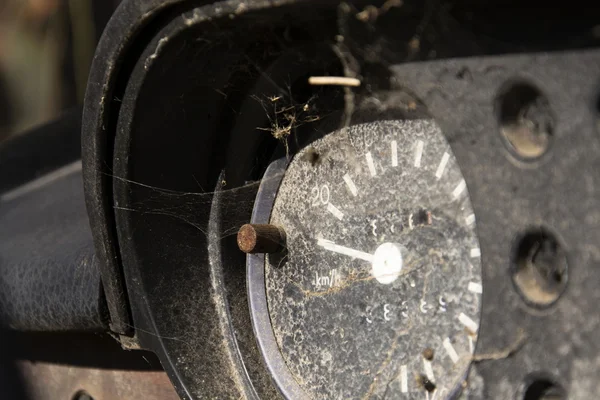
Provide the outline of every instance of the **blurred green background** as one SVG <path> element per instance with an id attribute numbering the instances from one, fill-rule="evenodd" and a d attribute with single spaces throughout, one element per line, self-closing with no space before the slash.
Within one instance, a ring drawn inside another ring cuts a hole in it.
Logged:
<path id="1" fill-rule="evenodd" d="M 118 5 L 119 0 L 0 0 L 0 141 L 57 117 L 64 111 L 82 104 L 89 70 L 97 42 L 108 20 Z"/>

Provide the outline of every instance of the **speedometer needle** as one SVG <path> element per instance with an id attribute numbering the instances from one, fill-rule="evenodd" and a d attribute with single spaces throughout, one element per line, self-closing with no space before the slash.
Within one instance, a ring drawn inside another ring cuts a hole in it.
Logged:
<path id="1" fill-rule="evenodd" d="M 364 252 L 346 247 L 336 244 L 328 240 L 319 238 L 317 241 L 317 245 L 322 247 L 327 250 L 340 254 L 367 261 L 372 263 L 374 260 L 374 255 Z"/>

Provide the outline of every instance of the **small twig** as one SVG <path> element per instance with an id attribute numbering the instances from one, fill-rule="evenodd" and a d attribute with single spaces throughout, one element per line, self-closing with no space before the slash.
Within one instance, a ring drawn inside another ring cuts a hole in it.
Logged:
<path id="1" fill-rule="evenodd" d="M 399 7 L 403 5 L 403 0 L 388 0 L 379 8 L 372 5 L 368 5 L 360 12 L 356 14 L 356 18 L 361 21 L 365 22 L 369 21 L 373 22 L 380 16 L 384 14 L 389 11 L 393 7 Z"/>
<path id="2" fill-rule="evenodd" d="M 498 360 L 507 358 L 518 351 L 522 346 L 527 338 L 527 334 L 522 330 L 520 330 L 517 339 L 508 347 L 502 350 L 496 351 L 491 353 L 481 354 L 477 354 L 472 357 L 472 362 L 477 362 L 489 360 Z"/>
<path id="3" fill-rule="evenodd" d="M 308 81 L 310 85 L 326 85 L 343 86 L 356 87 L 360 86 L 361 82 L 359 79 L 350 77 L 332 76 L 311 76 Z"/>

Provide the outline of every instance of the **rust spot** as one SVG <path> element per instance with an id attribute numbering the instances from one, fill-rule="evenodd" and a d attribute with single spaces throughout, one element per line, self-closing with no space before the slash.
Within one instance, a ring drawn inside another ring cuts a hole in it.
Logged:
<path id="1" fill-rule="evenodd" d="M 245 224 L 239 229 L 237 237 L 237 243 L 240 250 L 246 253 L 276 253 L 282 251 L 285 245 L 285 234 L 282 229 L 276 226 L 268 224 Z"/>
<path id="2" fill-rule="evenodd" d="M 423 352 L 422 354 L 425 359 L 429 361 L 433 360 L 434 356 L 434 350 L 430 348 L 426 348 Z"/>
<path id="3" fill-rule="evenodd" d="M 319 152 L 315 149 L 311 147 L 306 150 L 302 157 L 303 160 L 308 162 L 314 167 L 320 165 L 323 160 L 324 156 L 324 154 Z"/>
<path id="4" fill-rule="evenodd" d="M 436 387 L 435 383 L 429 380 L 425 375 L 422 374 L 418 376 L 418 384 L 429 393 L 435 391 Z"/>

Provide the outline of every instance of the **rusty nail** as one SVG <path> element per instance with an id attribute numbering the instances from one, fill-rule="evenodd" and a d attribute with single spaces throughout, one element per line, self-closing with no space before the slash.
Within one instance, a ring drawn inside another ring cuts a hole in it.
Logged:
<path id="1" fill-rule="evenodd" d="M 269 224 L 244 224 L 238 232 L 237 239 L 238 246 L 242 252 L 254 254 L 259 253 L 276 253 L 282 251 L 285 247 L 285 232 L 279 227 Z"/>

